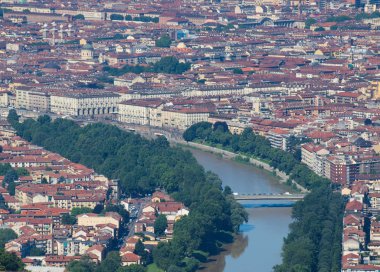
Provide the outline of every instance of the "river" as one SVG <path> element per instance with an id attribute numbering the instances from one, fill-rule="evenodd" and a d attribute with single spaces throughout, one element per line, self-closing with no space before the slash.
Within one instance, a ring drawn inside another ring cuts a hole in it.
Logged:
<path id="1" fill-rule="evenodd" d="M 233 243 L 226 246 L 224 250 L 220 255 L 213 257 L 211 261 L 205 265 L 202 271 L 207 272 L 271 272 L 273 266 L 281 262 L 281 250 L 283 242 L 283 238 L 288 234 L 288 226 L 291 222 L 291 207 L 270 207 L 273 203 L 268 203 L 268 201 L 244 201 L 242 203 L 249 215 L 249 221 L 241 226 L 242 234 L 238 236 Z M 198 161 L 204 168 L 217 174 L 222 180 L 224 185 L 230 186 L 234 192 L 243 193 L 279 193 L 286 192 L 287 188 L 279 184 L 275 177 L 270 173 L 255 167 L 224 159 L 216 155 L 198 150 L 192 149 L 190 150 Z M 276 202 L 276 204 L 290 204 L 288 203 L 282 203 Z"/>

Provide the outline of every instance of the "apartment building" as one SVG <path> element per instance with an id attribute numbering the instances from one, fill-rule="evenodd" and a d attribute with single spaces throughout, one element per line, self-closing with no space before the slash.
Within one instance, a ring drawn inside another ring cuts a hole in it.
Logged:
<path id="1" fill-rule="evenodd" d="M 20 86 L 15 89 L 16 95 L 16 108 L 21 108 L 29 110 L 33 110 L 41 112 L 49 112 L 50 110 L 50 96 L 47 91 L 38 90 L 34 88 L 30 87 Z"/>
<path id="2" fill-rule="evenodd" d="M 167 108 L 162 110 L 161 122 L 162 127 L 172 128 L 181 130 L 185 130 L 192 125 L 200 122 L 207 121 L 210 114 L 210 110 L 203 108 L 182 108 L 178 109 L 174 108 Z"/>
<path id="3" fill-rule="evenodd" d="M 119 104 L 118 119 L 121 123 L 122 122 L 133 124 L 155 126 L 160 126 L 161 122 L 161 112 L 164 102 L 160 99 L 148 99 L 146 100 L 132 100 L 124 101 Z"/>
<path id="4" fill-rule="evenodd" d="M 271 146 L 286 151 L 288 150 L 288 139 L 290 136 L 289 131 L 284 129 L 279 128 L 275 128 L 277 129 L 270 130 L 267 135 L 267 137 L 271 144 Z"/>
<path id="5" fill-rule="evenodd" d="M 330 152 L 326 149 L 321 146 L 317 146 L 309 143 L 307 144 L 302 145 L 301 150 L 301 155 L 303 164 L 304 163 L 317 174 L 321 176 L 329 177 L 330 175 L 330 166 L 328 161 L 327 160 L 327 156 L 328 156 Z"/>

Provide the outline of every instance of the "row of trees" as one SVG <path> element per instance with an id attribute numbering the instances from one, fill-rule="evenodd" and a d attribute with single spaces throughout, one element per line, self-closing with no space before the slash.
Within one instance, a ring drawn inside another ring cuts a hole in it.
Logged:
<path id="1" fill-rule="evenodd" d="M 120 272 L 145 272 L 148 270 L 144 266 L 140 265 L 121 266 L 121 258 L 119 252 L 113 251 L 108 253 L 106 257 L 99 265 L 95 263 L 87 256 L 83 256 L 80 260 L 71 262 L 65 269 L 69 272 L 107 272 L 111 271 Z"/>
<path id="2" fill-rule="evenodd" d="M 297 159 L 298 154 L 296 146 L 307 140 L 304 139 L 290 139 L 292 153 L 283 151 L 272 147 L 267 139 L 254 133 L 251 129 L 247 129 L 240 135 L 234 135 L 230 133 L 226 122 L 217 122 L 213 125 L 207 122 L 202 122 L 192 126 L 184 132 L 184 139 L 188 141 L 196 141 L 215 146 L 232 151 L 259 158 L 266 161 L 272 166 L 286 173 L 300 184 L 311 190 L 304 200 L 296 203 L 292 214 L 294 221 L 290 226 L 290 233 L 284 242 L 283 251 L 283 263 L 275 268 L 275 272 L 326 271 L 340 271 L 340 261 L 342 230 L 342 218 L 344 202 L 339 193 L 334 193 L 331 184 L 328 180 L 317 175 Z"/>
<path id="3" fill-rule="evenodd" d="M 247 128 L 241 135 L 232 134 L 229 130 L 227 124 L 224 122 L 217 122 L 213 125 L 207 122 L 201 122 L 192 126 L 185 131 L 183 136 L 186 141 L 198 141 L 210 145 L 216 146 L 238 153 L 255 157 L 268 162 L 273 167 L 289 175 L 292 180 L 309 189 L 320 187 L 323 184 L 329 183 L 329 180 L 321 177 L 317 175 L 305 165 L 300 162 L 294 154 L 275 148 L 271 147 L 269 140 L 264 137 L 254 133 L 251 129 Z M 293 151 L 297 151 L 293 146 Z M 299 158 L 299 152 L 297 157 Z"/>
<path id="4" fill-rule="evenodd" d="M 189 151 L 171 147 L 165 138 L 161 137 L 154 140 L 147 140 L 136 134 L 125 132 L 114 126 L 97 123 L 81 127 L 69 120 L 56 119 L 53 123 L 48 116 L 40 116 L 37 121 L 29 119 L 20 124 L 16 113 L 10 112 L 8 119 L 19 135 L 35 144 L 62 155 L 75 162 L 83 164 L 110 178 L 119 180 L 119 185 L 122 195 L 142 196 L 154 192 L 156 188 L 162 188 L 172 195 L 175 199 L 184 203 L 190 210 L 190 214 L 175 224 L 173 241 L 162 244 L 154 252 L 154 260 L 160 268 L 167 269 L 174 267 L 191 272 L 197 263 L 193 254 L 197 249 L 210 253 L 218 252 L 221 242 L 231 239 L 231 234 L 239 230 L 240 224 L 247 220 L 247 214 L 240 204 L 234 200 L 230 190 L 222 191 L 221 181 L 217 176 L 204 170 Z"/>
<path id="5" fill-rule="evenodd" d="M 292 215 L 294 222 L 290 224 L 290 232 L 284 242 L 281 265 L 275 266 L 274 271 L 279 272 L 320 271 L 318 272 L 340 272 L 341 254 L 342 231 L 343 227 L 342 225 L 344 206 L 344 201 L 339 193 L 334 193 L 330 186 L 325 184 L 320 187 L 314 189 L 305 197 L 303 201 L 297 202 L 293 208 Z"/>
<path id="6" fill-rule="evenodd" d="M 123 21 L 133 21 L 148 22 L 152 22 L 157 23 L 159 22 L 159 18 L 157 17 L 141 16 L 135 17 L 130 16 L 132 15 L 127 15 L 124 17 L 123 15 L 119 14 L 111 14 L 110 16 L 110 20 Z"/>
<path id="7" fill-rule="evenodd" d="M 148 66 L 135 65 L 135 66 L 130 65 L 126 65 L 121 68 L 113 68 L 108 66 L 104 67 L 104 71 L 108 72 L 109 75 L 114 76 L 120 76 L 126 73 L 133 73 L 138 74 L 146 72 L 158 73 L 177 74 L 181 74 L 190 69 L 190 63 L 182 63 L 178 61 L 178 59 L 172 56 L 167 57 L 163 57 L 157 62 L 153 64 L 149 64 Z"/>

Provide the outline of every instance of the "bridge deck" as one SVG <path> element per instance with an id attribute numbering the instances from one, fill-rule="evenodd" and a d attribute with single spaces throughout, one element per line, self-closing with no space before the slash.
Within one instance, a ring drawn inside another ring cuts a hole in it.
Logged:
<path id="1" fill-rule="evenodd" d="M 254 194 L 250 195 L 234 195 L 234 198 L 237 200 L 280 200 L 297 201 L 303 199 L 305 195 L 303 194 L 273 194 L 275 195 L 267 194 Z"/>

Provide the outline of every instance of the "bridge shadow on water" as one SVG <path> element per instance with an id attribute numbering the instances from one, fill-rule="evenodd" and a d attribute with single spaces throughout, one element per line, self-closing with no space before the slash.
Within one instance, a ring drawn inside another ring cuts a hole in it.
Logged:
<path id="1" fill-rule="evenodd" d="M 243 207 L 247 209 L 250 208 L 275 208 L 288 207 L 292 207 L 294 204 L 294 202 L 289 202 L 287 203 L 254 203 L 256 204 L 250 203 L 241 203 Z"/>

